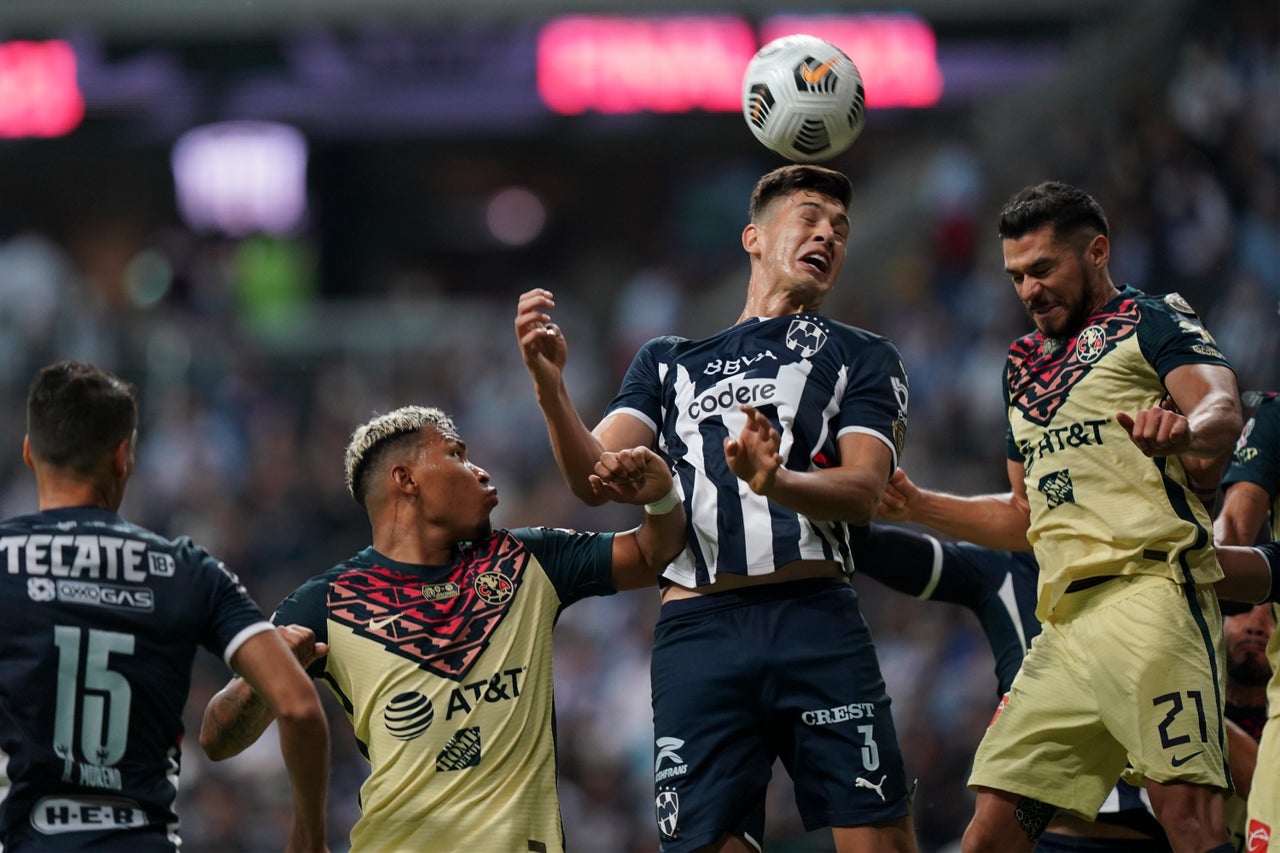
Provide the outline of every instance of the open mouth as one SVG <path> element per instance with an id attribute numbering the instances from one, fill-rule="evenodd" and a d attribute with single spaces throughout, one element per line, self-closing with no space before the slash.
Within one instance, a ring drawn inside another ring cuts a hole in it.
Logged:
<path id="1" fill-rule="evenodd" d="M 801 257 L 801 263 L 814 269 L 821 274 L 825 274 L 830 269 L 830 260 L 824 254 L 817 252 L 812 252 Z"/>

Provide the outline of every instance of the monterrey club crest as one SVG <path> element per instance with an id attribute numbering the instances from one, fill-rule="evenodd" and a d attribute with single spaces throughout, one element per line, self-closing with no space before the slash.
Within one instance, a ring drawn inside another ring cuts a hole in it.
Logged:
<path id="1" fill-rule="evenodd" d="M 786 335 L 785 342 L 788 348 L 798 353 L 801 357 L 808 358 L 813 356 L 821 349 L 828 339 L 826 331 L 816 322 L 800 318 L 792 319 Z"/>
<path id="2" fill-rule="evenodd" d="M 656 819 L 661 836 L 665 839 L 671 840 L 677 838 L 677 829 L 679 818 L 679 796 L 674 790 L 662 789 L 656 797 L 655 802 Z"/>
<path id="3" fill-rule="evenodd" d="M 357 636 L 377 643 L 433 674 L 460 681 L 486 649 L 495 630 L 507 614 L 531 557 L 526 547 L 510 534 L 502 531 L 480 542 L 451 568 L 447 582 L 424 586 L 420 577 L 381 566 L 347 572 L 332 582 L 328 594 L 329 619 L 350 629 Z"/>

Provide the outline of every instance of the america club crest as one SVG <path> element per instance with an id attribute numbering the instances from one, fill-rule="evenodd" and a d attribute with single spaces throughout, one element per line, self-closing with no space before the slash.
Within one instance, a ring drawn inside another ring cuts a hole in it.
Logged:
<path id="1" fill-rule="evenodd" d="M 801 357 L 808 358 L 816 354 L 825 344 L 828 338 L 826 331 L 817 323 L 807 319 L 797 318 L 792 320 L 786 335 L 785 342 L 788 348 L 798 353 Z"/>
<path id="2" fill-rule="evenodd" d="M 507 576 L 499 572 L 493 571 L 481 573 L 474 578 L 474 588 L 477 595 L 486 603 L 493 606 L 498 606 L 504 604 L 512 597 L 514 590 L 514 584 Z"/>
<path id="3" fill-rule="evenodd" d="M 1076 356 L 1080 363 L 1090 364 L 1098 360 L 1106 350 L 1106 331 L 1100 325 L 1093 325 L 1086 328 L 1079 334 L 1076 347 Z"/>

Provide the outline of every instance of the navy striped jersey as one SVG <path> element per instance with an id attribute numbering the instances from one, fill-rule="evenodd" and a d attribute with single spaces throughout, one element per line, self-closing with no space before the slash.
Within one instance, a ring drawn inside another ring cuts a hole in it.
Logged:
<path id="1" fill-rule="evenodd" d="M 1211 584 L 1223 577 L 1212 547 L 1209 515 L 1190 487 L 1181 461 L 1177 456 L 1149 458 L 1138 449 L 1114 415 L 1119 412 L 1133 413 L 1159 405 L 1168 395 L 1163 380 L 1173 369 L 1190 364 L 1230 366 L 1192 308 L 1179 295 L 1151 296 L 1126 286 L 1069 340 L 1048 339 L 1038 331 L 1011 344 L 1004 374 L 1008 422 L 1008 459 L 1022 463 L 1030 509 L 1029 539 L 1040 567 L 1039 618 L 1051 618 L 1054 607 L 1071 582 L 1106 575 L 1157 575 L 1179 583 Z"/>
<path id="2" fill-rule="evenodd" d="M 0 809 L 0 841 L 6 849 L 78 849 L 96 844 L 112 849 L 151 850 L 176 848 L 178 821 L 174 811 L 183 721 L 195 652 L 199 645 L 228 661 L 248 637 L 272 627 L 226 566 L 186 538 L 169 541 L 103 508 L 67 508 L 13 518 L 0 523 L 0 746 L 8 756 L 12 789 Z"/>
<path id="3" fill-rule="evenodd" d="M 843 523 L 811 520 L 754 493 L 729 470 L 722 446 L 726 436 L 737 437 L 747 421 L 739 406 L 749 403 L 768 417 L 781 436 L 780 452 L 785 468 L 801 472 L 839 465 L 838 438 L 854 431 L 874 436 L 891 449 L 896 467 L 905 437 L 908 397 L 907 376 L 897 349 L 887 339 L 815 314 L 803 313 L 768 319 L 752 318 L 699 341 L 674 336 L 652 339 L 638 351 L 607 414 L 624 413 L 637 418 L 654 430 L 657 448 L 673 466 L 689 520 L 687 549 L 662 573 L 665 579 L 690 587 L 713 583 L 718 573 L 762 575 L 798 559 L 831 559 L 853 572 L 848 526 Z"/>
<path id="4" fill-rule="evenodd" d="M 328 654 L 311 664 L 310 675 L 324 680 L 345 709 L 371 772 L 359 791 L 361 815 L 351 832 L 352 851 L 427 853 L 453 851 L 563 851 L 557 787 L 553 719 L 552 629 L 561 610 L 583 597 L 612 594 L 612 533 L 581 533 L 545 528 L 497 530 L 485 539 L 464 545 L 447 565 L 424 566 L 395 562 L 370 547 L 304 584 L 281 603 L 272 618 L 279 624 L 305 624 L 328 646 Z"/>

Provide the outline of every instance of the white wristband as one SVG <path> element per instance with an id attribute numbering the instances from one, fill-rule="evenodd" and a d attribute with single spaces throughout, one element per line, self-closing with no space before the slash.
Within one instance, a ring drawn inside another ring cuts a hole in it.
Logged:
<path id="1" fill-rule="evenodd" d="M 656 501 L 645 504 L 644 509 L 647 514 L 652 515 L 664 515 L 670 513 L 680 502 L 680 497 L 673 482 L 673 485 L 669 492 L 663 497 Z"/>

